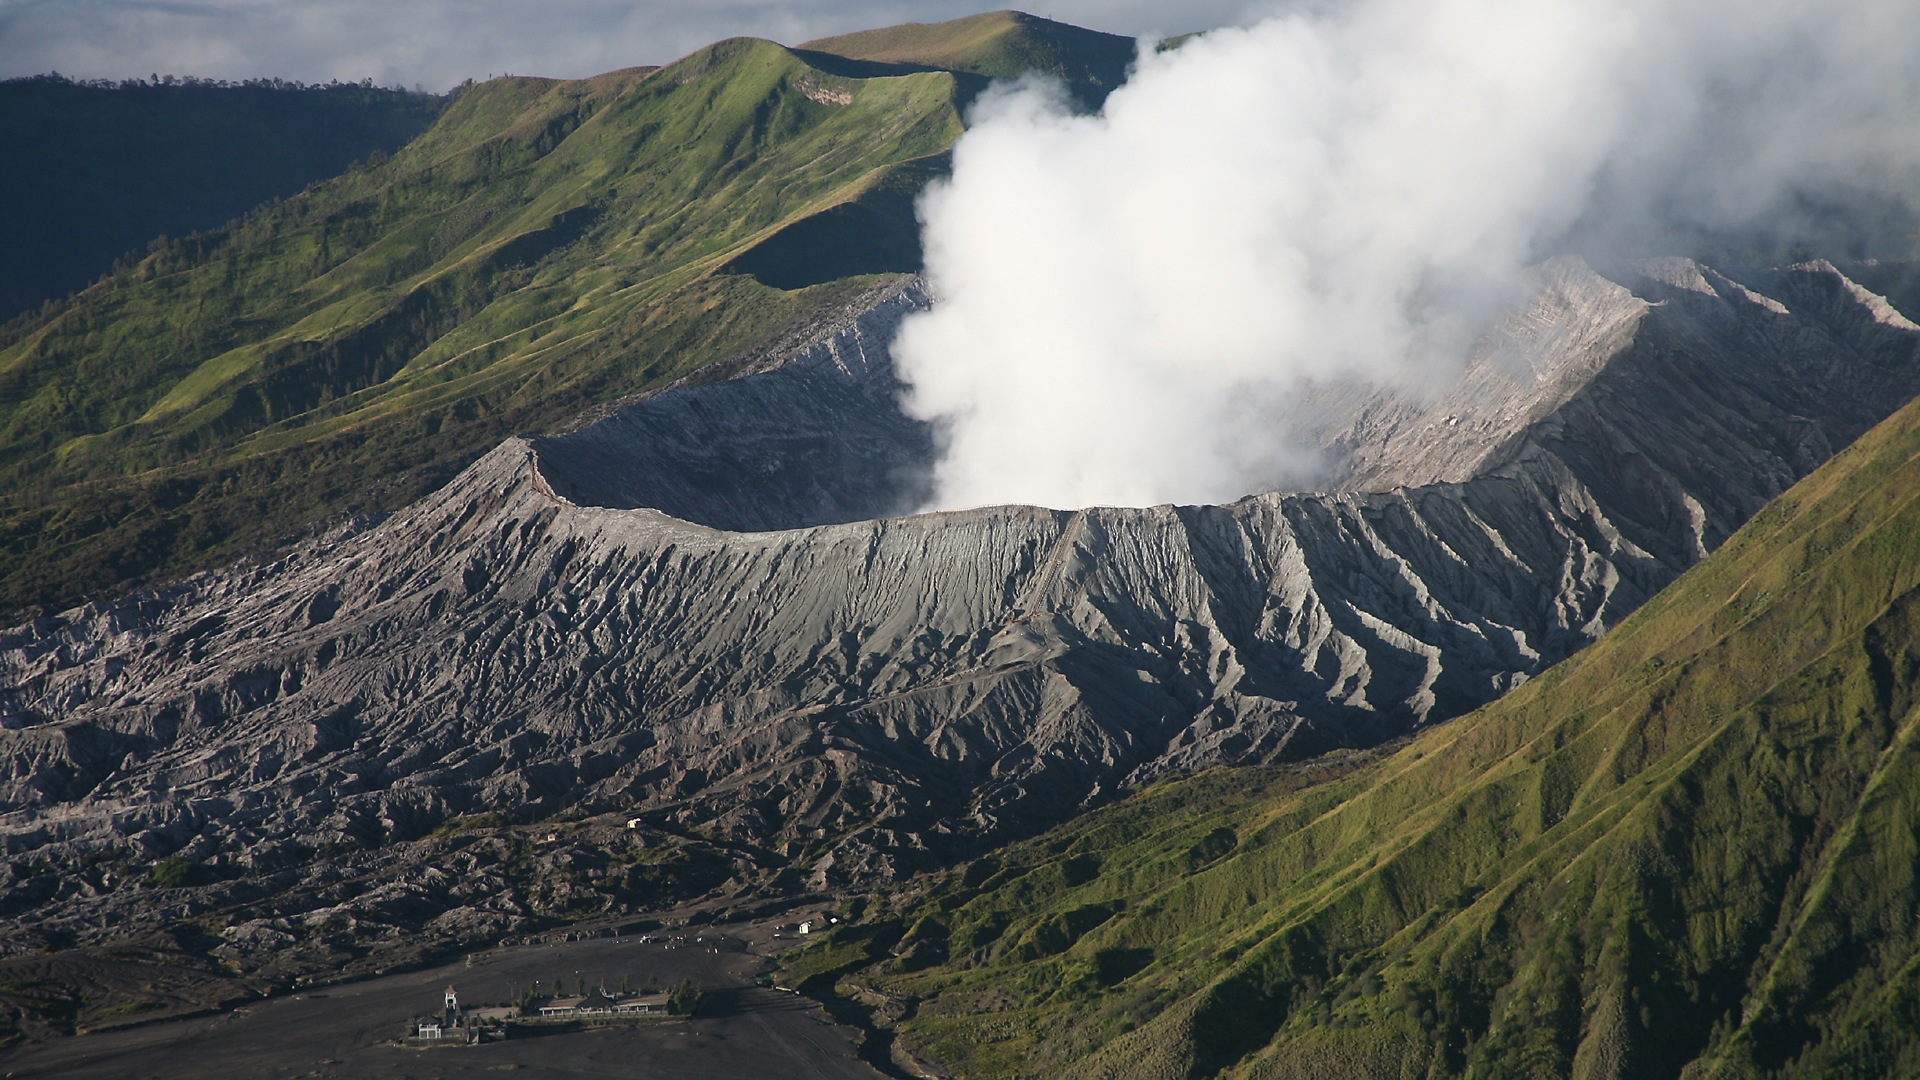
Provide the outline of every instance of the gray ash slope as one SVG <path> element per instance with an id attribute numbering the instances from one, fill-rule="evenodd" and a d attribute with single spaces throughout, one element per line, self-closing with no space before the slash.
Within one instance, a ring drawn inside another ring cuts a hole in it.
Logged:
<path id="1" fill-rule="evenodd" d="M 1763 504 L 1920 390 L 1920 327 L 1827 264 L 1729 276 L 1680 260 L 1649 264 L 1616 284 L 1570 259 L 1542 267 L 1533 299 L 1485 341 L 1459 389 L 1430 399 L 1327 391 L 1318 415 L 1340 483 L 1330 492 L 1263 494 L 1227 505 L 1062 511 L 1016 506 L 888 518 L 924 486 L 932 434 L 898 415 L 885 343 L 900 315 L 926 302 L 912 282 L 901 282 L 800 350 L 746 364 L 732 379 L 660 393 L 570 435 L 507 441 L 434 496 L 374 527 L 313 543 L 270 565 L 248 565 L 15 629 L 0 644 L 5 730 L 0 731 L 0 915 L 21 931 L 57 926 L 66 941 L 99 940 L 161 900 L 71 868 L 169 855 L 225 862 L 222 884 L 163 892 L 172 915 L 299 894 L 310 859 L 382 859 L 379 885 L 344 903 L 371 925 L 468 912 L 448 933 L 494 933 L 524 923 L 530 908 L 424 866 L 446 852 L 418 839 L 452 816 L 486 811 L 643 810 L 669 826 L 743 841 L 819 887 L 915 865 L 956 835 L 979 841 L 1032 828 L 1138 779 L 1171 770 L 1371 744 L 1476 707 L 1592 640 L 1717 545 Z"/>

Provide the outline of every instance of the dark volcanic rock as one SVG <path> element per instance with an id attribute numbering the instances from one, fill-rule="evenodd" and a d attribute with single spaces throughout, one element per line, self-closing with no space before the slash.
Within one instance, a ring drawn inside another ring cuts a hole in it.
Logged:
<path id="1" fill-rule="evenodd" d="M 101 924 L 104 912 L 147 902 L 76 873 L 30 888 L 47 869 L 184 852 L 258 881 L 318 852 L 397 852 L 454 815 L 629 809 L 781 851 L 817 884 L 899 871 L 958 834 L 984 838 L 1033 827 L 1130 782 L 1171 769 L 1374 743 L 1481 705 L 1595 638 L 1714 547 L 1761 505 L 1920 390 L 1920 328 L 1826 264 L 1732 278 L 1677 260 L 1618 285 L 1571 261 L 1543 267 L 1535 300 L 1487 339 L 1459 389 L 1428 398 L 1329 390 L 1318 405 L 1340 482 L 1330 492 L 1262 494 L 1222 506 L 1062 511 L 1016 506 L 857 521 L 909 502 L 923 482 L 929 433 L 897 415 L 884 344 L 898 316 L 924 300 L 910 288 L 732 381 L 659 394 L 573 435 L 508 441 L 430 498 L 376 527 L 327 538 L 270 565 L 245 566 L 15 629 L 0 644 L 0 839 L 12 861 L 0 886 L 7 919 Z M 487 907 L 485 897 L 395 875 L 394 921 Z"/>

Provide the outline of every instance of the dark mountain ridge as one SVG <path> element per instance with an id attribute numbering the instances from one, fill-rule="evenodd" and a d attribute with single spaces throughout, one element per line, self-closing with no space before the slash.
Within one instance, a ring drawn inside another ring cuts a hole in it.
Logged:
<path id="1" fill-rule="evenodd" d="M 357 162 L 393 153 L 432 123 L 445 104 L 446 97 L 354 84 L 307 85 L 266 79 L 230 84 L 170 76 L 108 84 L 76 82 L 52 75 L 0 81 L 0 143 L 8 147 L 8 165 L 0 177 L 0 323 L 85 287 L 114 269 L 117 258 L 137 262 L 161 238 L 217 229 L 266 201 L 295 196 L 309 185 L 332 178 Z"/>

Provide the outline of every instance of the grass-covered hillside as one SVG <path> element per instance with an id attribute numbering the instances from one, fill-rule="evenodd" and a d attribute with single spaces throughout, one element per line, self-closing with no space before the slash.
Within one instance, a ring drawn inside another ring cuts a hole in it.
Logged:
<path id="1" fill-rule="evenodd" d="M 1524 1077 L 1875 1077 L 1920 1075 L 1920 490 L 1920 404 L 1909 406 L 1762 512 L 1721 550 L 1596 645 L 1485 710 L 1373 755 L 1278 771 L 1218 771 L 1146 789 L 1054 832 L 963 868 L 923 894 L 795 959 L 796 974 L 865 1001 L 910 1050 L 962 1076 Z"/>
<path id="2" fill-rule="evenodd" d="M 76 297 L 0 333 L 0 611 L 119 589 L 205 565 L 342 513 L 389 509 L 430 489 L 508 433 L 559 424 L 589 406 L 663 383 L 712 361 L 764 346 L 918 261 L 911 200 L 961 131 L 961 106 L 985 79 L 923 65 L 877 64 L 741 38 L 713 45 L 662 69 L 633 69 L 571 82 L 506 77 L 467 90 L 405 148 L 213 231 L 167 240 Z M 995 40 L 1014 51 L 1052 24 L 1026 19 Z"/>
<path id="3" fill-rule="evenodd" d="M 6 168 L 0 168 L 0 323 L 84 287 L 111 270 L 116 259 L 143 251 L 154 238 L 215 228 L 270 199 L 292 196 L 312 183 L 335 176 L 354 162 L 396 150 L 431 124 L 446 100 L 439 96 L 351 84 L 312 86 L 264 80 L 235 85 L 163 77 L 112 84 L 84 84 L 51 75 L 0 82 L 0 145 L 5 147 Z"/>
<path id="4" fill-rule="evenodd" d="M 909 24 L 815 40 L 799 47 L 803 52 L 821 53 L 864 62 L 952 71 L 993 78 L 1013 78 L 1030 71 L 1044 72 L 1060 79 L 1083 105 L 1097 105 L 1111 89 L 1123 82 L 1136 53 L 1134 40 L 1038 18 L 1016 11 L 1002 10 L 935 24 Z"/>

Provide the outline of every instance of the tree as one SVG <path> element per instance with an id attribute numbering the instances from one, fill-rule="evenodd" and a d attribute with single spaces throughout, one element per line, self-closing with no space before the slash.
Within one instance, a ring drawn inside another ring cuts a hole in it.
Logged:
<path id="1" fill-rule="evenodd" d="M 702 991 L 699 985 L 687 979 L 683 979 L 681 983 L 668 994 L 668 1009 L 670 1013 L 690 1016 L 695 1013 L 702 997 Z"/>
<path id="2" fill-rule="evenodd" d="M 183 857 L 173 856 L 154 866 L 149 875 L 149 881 L 153 886 L 166 888 L 190 886 L 205 883 L 208 875 L 202 866 Z"/>

